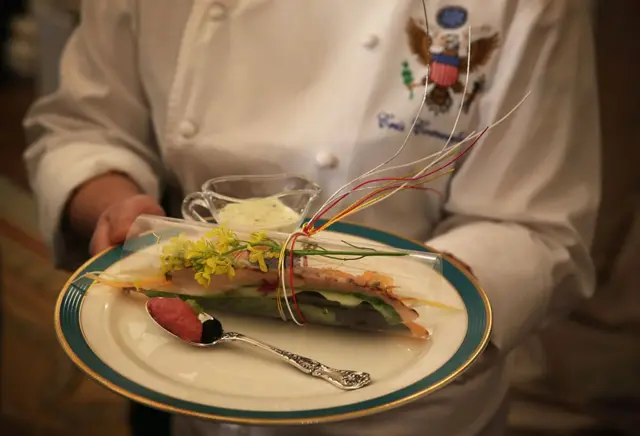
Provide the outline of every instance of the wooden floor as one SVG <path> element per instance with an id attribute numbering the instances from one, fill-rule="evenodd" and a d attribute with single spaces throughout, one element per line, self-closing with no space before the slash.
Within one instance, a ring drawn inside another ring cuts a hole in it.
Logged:
<path id="1" fill-rule="evenodd" d="M 0 163 L 0 257 L 2 307 L 1 409 L 0 434 L 10 436 L 64 435 L 127 436 L 129 432 L 126 423 L 127 408 L 125 400 L 84 377 L 64 354 L 58 345 L 53 328 L 53 310 L 58 293 L 69 273 L 54 270 L 38 233 L 35 206 L 27 190 L 28 184 L 21 157 L 24 147 L 21 120 L 33 98 L 33 87 L 29 81 L 17 80 L 0 86 L 0 148 L 2 155 Z"/>

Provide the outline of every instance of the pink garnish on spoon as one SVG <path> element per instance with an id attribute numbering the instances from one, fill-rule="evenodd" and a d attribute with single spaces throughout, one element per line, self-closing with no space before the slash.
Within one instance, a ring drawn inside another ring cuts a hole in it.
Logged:
<path id="1" fill-rule="evenodd" d="M 190 342 L 201 342 L 203 326 L 197 315 L 188 303 L 179 298 L 152 298 L 148 303 L 148 310 L 153 319 L 164 328 L 185 341 Z"/>

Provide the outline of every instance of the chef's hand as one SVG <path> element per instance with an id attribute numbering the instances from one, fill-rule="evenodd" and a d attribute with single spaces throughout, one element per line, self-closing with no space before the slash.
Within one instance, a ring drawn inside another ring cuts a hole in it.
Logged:
<path id="1" fill-rule="evenodd" d="M 165 216 L 165 212 L 153 197 L 143 194 L 139 194 L 109 206 L 100 216 L 90 242 L 90 253 L 94 255 L 114 245 L 124 243 L 130 228 L 138 216 L 144 214 L 161 216 Z"/>
<path id="2" fill-rule="evenodd" d="M 75 233 L 82 235 L 92 235 L 89 246 L 91 254 L 95 254 L 111 246 L 124 242 L 131 226 L 139 215 L 145 214 L 165 216 L 165 212 L 154 198 L 141 192 L 138 186 L 126 176 L 118 173 L 110 173 L 95 178 L 82 185 L 71 198 L 67 212 L 68 223 Z"/>

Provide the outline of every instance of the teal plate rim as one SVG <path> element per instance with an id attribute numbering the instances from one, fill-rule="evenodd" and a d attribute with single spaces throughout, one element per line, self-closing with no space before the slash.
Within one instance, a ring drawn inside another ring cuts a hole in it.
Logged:
<path id="1" fill-rule="evenodd" d="M 486 294 L 474 278 L 455 260 L 445 255 L 443 265 L 443 275 L 459 293 L 466 307 L 468 315 L 468 329 L 461 345 L 451 358 L 437 370 L 417 382 L 393 392 L 371 399 L 337 407 L 296 411 L 250 411 L 217 407 L 186 401 L 153 391 L 118 373 L 105 364 L 93 351 L 86 341 L 82 332 L 79 316 L 85 292 L 77 286 L 71 286 L 77 277 L 89 272 L 105 270 L 124 256 L 122 245 L 104 251 L 90 259 L 71 276 L 61 291 L 55 310 L 55 328 L 58 339 L 65 352 L 76 365 L 91 378 L 113 391 L 127 398 L 151 407 L 173 413 L 178 413 L 204 419 L 251 425 L 293 425 L 340 421 L 377 413 L 399 406 L 431 393 L 445 386 L 465 371 L 477 358 L 488 344 L 492 325 L 492 310 Z M 436 252 L 423 244 L 380 230 L 355 224 L 338 222 L 332 225 L 328 230 L 365 238 L 401 249 L 428 252 Z M 152 234 L 140 238 L 140 246 L 151 244 L 156 240 Z M 92 284 L 92 279 L 83 278 L 83 285 Z"/>

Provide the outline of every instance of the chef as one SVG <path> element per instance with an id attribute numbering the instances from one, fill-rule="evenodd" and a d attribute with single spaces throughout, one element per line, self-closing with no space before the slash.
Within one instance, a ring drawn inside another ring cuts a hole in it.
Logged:
<path id="1" fill-rule="evenodd" d="M 92 0 L 83 3 L 81 21 L 62 58 L 59 90 L 35 103 L 24 122 L 30 143 L 25 156 L 32 186 L 38 200 L 42 229 L 60 265 L 79 253 L 95 252 L 122 241 L 133 219 L 141 213 L 164 214 L 160 201 L 168 186 L 178 185 L 185 194 L 197 190 L 206 179 L 227 175 L 296 172 L 320 183 L 326 197 L 340 186 L 391 156 L 406 137 L 423 96 L 423 84 L 428 76 L 426 103 L 409 143 L 395 164 L 409 162 L 439 150 L 445 143 L 462 106 L 454 140 L 500 120 L 528 91 L 532 93 L 521 108 L 487 135 L 451 176 L 431 186 L 447 193 L 444 198 L 422 191 L 403 192 L 354 216 L 355 221 L 394 232 L 448 252 L 469 265 L 487 292 L 495 312 L 491 344 L 471 371 L 434 395 L 386 413 L 341 423 L 280 428 L 222 426 L 179 416 L 172 417 L 175 435 L 249 434 L 254 435 L 503 435 L 507 408 L 505 362 L 510 350 L 550 320 L 567 312 L 593 292 L 593 267 L 588 253 L 599 199 L 599 128 L 588 1 L 580 0 L 427 0 L 428 21 L 418 0 Z"/>

